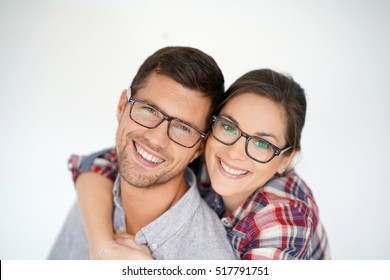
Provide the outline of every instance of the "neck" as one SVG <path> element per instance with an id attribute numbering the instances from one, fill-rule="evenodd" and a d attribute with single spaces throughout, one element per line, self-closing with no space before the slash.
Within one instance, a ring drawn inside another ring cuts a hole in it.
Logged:
<path id="1" fill-rule="evenodd" d="M 222 196 L 223 201 L 225 210 L 224 215 L 228 216 L 230 215 L 243 205 L 246 199 L 249 195 L 244 197 L 245 196 L 242 195 L 238 196 Z"/>
<path id="2" fill-rule="evenodd" d="M 184 173 L 183 175 L 162 185 L 153 186 L 150 188 L 137 188 L 127 183 L 121 177 L 121 193 L 122 201 L 125 213 L 127 233 L 134 235 L 142 228 L 159 217 L 170 208 L 185 194 L 188 189 L 188 186 L 184 178 Z"/>

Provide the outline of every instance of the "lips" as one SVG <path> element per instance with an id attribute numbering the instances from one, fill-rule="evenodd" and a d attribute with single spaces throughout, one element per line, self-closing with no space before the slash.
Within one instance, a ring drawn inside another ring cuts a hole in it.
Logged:
<path id="1" fill-rule="evenodd" d="M 237 167 L 233 167 L 229 165 L 221 159 L 219 158 L 220 165 L 223 171 L 229 175 L 230 175 L 234 177 L 241 177 L 249 173 L 248 172 L 247 170 L 239 169 L 235 168 Z"/>
<path id="2" fill-rule="evenodd" d="M 159 164 L 165 161 L 165 160 L 158 157 L 159 156 L 154 155 L 149 152 L 148 152 L 138 145 L 139 144 L 134 143 L 134 144 L 136 151 L 145 161 L 156 164 Z"/>

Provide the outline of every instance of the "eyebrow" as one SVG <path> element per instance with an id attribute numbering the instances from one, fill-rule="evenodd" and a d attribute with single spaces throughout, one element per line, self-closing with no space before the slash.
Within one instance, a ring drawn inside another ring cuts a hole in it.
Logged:
<path id="1" fill-rule="evenodd" d="M 253 135 L 260 137 L 269 137 L 274 138 L 277 142 L 278 140 L 278 139 L 274 134 L 262 132 L 257 132 Z M 222 114 L 226 117 L 229 118 L 231 122 L 233 122 L 238 128 L 239 126 L 238 121 L 233 117 L 232 116 L 227 114 Z"/>
<path id="2" fill-rule="evenodd" d="M 148 99 L 144 100 L 138 99 L 136 97 L 136 99 L 145 103 L 153 107 L 158 110 L 164 114 L 174 118 L 194 128 L 195 128 L 200 131 L 204 132 L 205 131 L 197 127 L 194 123 L 187 121 L 181 119 L 170 115 L 168 114 L 163 110 L 156 104 L 152 101 Z"/>

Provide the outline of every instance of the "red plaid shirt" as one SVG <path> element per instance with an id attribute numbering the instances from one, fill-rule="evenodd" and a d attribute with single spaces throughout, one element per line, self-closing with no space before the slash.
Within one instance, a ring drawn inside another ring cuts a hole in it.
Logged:
<path id="1" fill-rule="evenodd" d="M 71 155 L 68 161 L 68 167 L 72 174 L 73 181 L 75 182 L 77 178 L 82 172 L 86 172 L 88 171 L 97 173 L 102 175 L 108 178 L 114 182 L 116 178 L 118 171 L 118 166 L 116 158 L 116 150 L 113 148 L 107 149 L 88 156 Z"/>
<path id="2" fill-rule="evenodd" d="M 212 190 L 204 163 L 201 158 L 198 163 L 200 187 L 201 194 L 210 207 L 219 215 L 227 231 L 227 235 L 238 256 L 242 259 L 330 259 L 328 241 L 325 231 L 319 219 L 318 209 L 311 191 L 300 177 L 292 169 L 283 176 L 275 176 L 264 186 L 260 188 L 247 198 L 243 205 L 228 217 L 221 217 L 224 212 L 223 198 Z M 81 172 L 92 171 L 103 175 L 114 181 L 118 171 L 115 149 L 108 149 L 86 157 L 72 156 L 68 162 L 74 181 Z"/>
<path id="3" fill-rule="evenodd" d="M 229 239 L 238 256 L 242 259 L 330 259 L 329 247 L 326 233 L 319 219 L 318 210 L 311 191 L 300 177 L 293 170 L 289 170 L 284 176 L 275 176 L 262 187 L 258 188 L 253 194 L 249 196 L 243 204 L 230 215 L 221 219 L 227 230 Z M 203 171 L 201 181 L 201 190 L 206 201 L 220 217 L 224 213 L 223 198 L 211 189 L 207 173 Z"/>

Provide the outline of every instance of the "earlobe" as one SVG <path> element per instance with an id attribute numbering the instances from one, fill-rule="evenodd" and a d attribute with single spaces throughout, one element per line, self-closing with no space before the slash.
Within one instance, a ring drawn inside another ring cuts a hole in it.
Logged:
<path id="1" fill-rule="evenodd" d="M 127 97 L 127 90 L 123 90 L 120 97 L 117 108 L 117 114 L 116 112 L 117 118 L 118 122 L 119 121 L 125 109 L 128 102 Z"/>
<path id="2" fill-rule="evenodd" d="M 297 152 L 297 151 L 294 150 L 292 153 L 283 159 L 279 167 L 278 172 L 281 175 L 283 175 L 289 166 L 291 162 L 294 158 Z"/>

